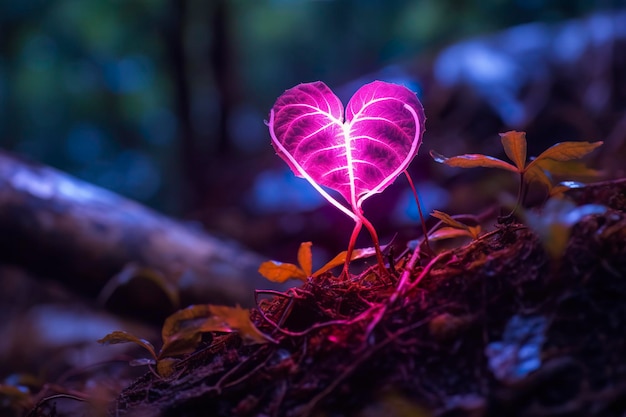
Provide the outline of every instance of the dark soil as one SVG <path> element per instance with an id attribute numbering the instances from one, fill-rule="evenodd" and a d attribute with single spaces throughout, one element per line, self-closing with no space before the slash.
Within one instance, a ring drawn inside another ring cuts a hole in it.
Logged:
<path id="1" fill-rule="evenodd" d="M 548 258 L 537 235 L 522 223 L 502 225 L 486 237 L 441 254 L 431 262 L 426 256 L 417 263 L 404 290 L 398 293 L 398 281 L 411 253 L 396 259 L 392 273 L 379 273 L 375 267 L 347 281 L 328 275 L 262 301 L 252 315 L 257 327 L 277 340 L 278 344 L 244 345 L 238 335 L 216 335 L 193 354 L 180 361 L 172 378 L 160 379 L 148 373 L 122 392 L 109 413 L 116 416 L 454 416 L 623 416 L 626 412 L 626 189 L 626 181 L 616 181 L 571 191 L 569 196 L 580 204 L 592 202 L 609 206 L 605 214 L 587 216 L 572 228 L 566 252 L 558 261 Z"/>

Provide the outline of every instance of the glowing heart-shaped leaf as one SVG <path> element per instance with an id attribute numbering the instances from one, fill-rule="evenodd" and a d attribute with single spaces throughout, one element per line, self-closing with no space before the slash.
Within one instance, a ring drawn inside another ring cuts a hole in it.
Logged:
<path id="1" fill-rule="evenodd" d="M 375 81 L 360 88 L 349 101 L 344 120 L 344 110 L 341 102 L 323 82 L 301 84 L 288 90 L 278 98 L 270 114 L 269 126 L 273 145 L 277 152 L 287 163 L 297 176 L 305 178 L 332 203 L 338 207 L 338 202 L 323 191 L 320 185 L 336 190 L 345 198 L 355 212 L 366 198 L 382 191 L 402 173 L 416 154 L 421 143 L 425 118 L 422 106 L 415 94 L 405 87 L 380 81 Z"/>
<path id="2" fill-rule="evenodd" d="M 356 221 L 345 258 L 344 274 L 346 274 L 358 233 L 364 224 L 373 238 L 379 265 L 384 268 L 377 235 L 373 225 L 363 216 L 361 206 L 364 200 L 388 187 L 407 167 L 417 152 L 422 140 L 425 118 L 423 108 L 415 94 L 405 87 L 380 81 L 375 81 L 361 87 L 348 102 L 345 113 L 342 103 L 324 83 L 317 82 L 301 84 L 286 91 L 277 100 L 270 112 L 269 127 L 273 146 L 297 176 L 304 178 L 332 204 Z M 323 187 L 334 189 L 348 202 L 349 208 L 335 199 Z"/>

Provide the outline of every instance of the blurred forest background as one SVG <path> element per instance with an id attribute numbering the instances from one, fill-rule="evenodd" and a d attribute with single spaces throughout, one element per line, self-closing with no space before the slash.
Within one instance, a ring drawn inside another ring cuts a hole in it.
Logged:
<path id="1" fill-rule="evenodd" d="M 54 0 L 24 0 L 0 2 L 0 147 L 51 166 L 141 202 L 173 216 L 201 222 L 213 232 L 235 238 L 263 253 L 273 253 L 265 244 L 286 244 L 295 257 L 296 246 L 289 239 L 313 240 L 330 231 L 339 249 L 345 245 L 353 224 L 328 207 L 303 180 L 295 179 L 281 160 L 274 155 L 264 121 L 275 99 L 285 90 L 301 82 L 323 80 L 345 100 L 362 84 L 377 79 L 403 83 L 418 93 L 425 104 L 428 121 L 420 162 L 430 149 L 455 153 L 482 150 L 460 143 L 462 125 L 442 116 L 450 113 L 432 83 L 452 85 L 461 79 L 471 83 L 492 107 L 490 114 L 469 114 L 483 127 L 467 133 L 475 143 L 490 140 L 489 150 L 497 156 L 497 133 L 512 128 L 527 129 L 534 114 L 526 114 L 497 87 L 504 85 L 515 94 L 524 94 L 530 78 L 545 87 L 541 80 L 554 76 L 536 61 L 547 57 L 537 54 L 539 42 L 549 42 L 554 32 L 547 29 L 604 11 L 614 17 L 624 5 L 622 1 L 545 0 L 439 0 L 421 1 L 399 0 Z M 499 54 L 486 54 L 481 50 L 457 53 L 448 47 L 460 41 L 504 31 L 512 27 L 523 28 L 502 41 Z M 370 208 L 375 225 L 388 222 L 388 215 L 376 215 L 377 209 L 415 223 L 415 212 L 408 213 L 409 195 L 396 190 L 394 203 L 381 199 Z M 426 201 L 438 201 L 426 209 L 443 208 L 450 199 L 443 187 L 428 181 L 431 168 L 412 167 Z M 597 33 L 578 25 L 569 36 L 588 38 L 586 42 L 626 36 L 605 20 L 592 21 Z M 556 131 L 547 144 L 565 140 L 602 140 L 611 130 Z M 519 54 L 532 71 L 502 63 L 502 56 Z M 570 42 L 550 53 L 576 54 L 582 43 Z M 475 77 L 460 75 L 469 56 Z M 560 63 L 575 67 L 585 60 L 579 56 Z M 444 142 L 445 137 L 457 138 L 456 143 Z"/>

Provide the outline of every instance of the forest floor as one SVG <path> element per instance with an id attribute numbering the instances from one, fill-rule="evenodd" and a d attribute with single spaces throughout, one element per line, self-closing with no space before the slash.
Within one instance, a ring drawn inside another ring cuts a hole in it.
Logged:
<path id="1" fill-rule="evenodd" d="M 398 281 L 411 253 L 395 259 L 392 270 L 382 273 L 374 267 L 345 281 L 327 273 L 298 287 L 263 300 L 251 316 L 258 329 L 274 338 L 275 343 L 244 344 L 237 333 L 208 336 L 199 349 L 176 363 L 174 373 L 166 379 L 148 373 L 123 390 L 108 412 L 116 416 L 360 416 L 623 416 L 626 409 L 626 183 L 623 179 L 572 190 L 567 194 L 579 205 L 592 203 L 606 205 L 606 213 L 585 216 L 571 228 L 565 252 L 558 258 L 549 257 L 538 234 L 522 223 L 499 224 L 492 232 L 465 245 L 420 260 L 412 270 L 408 284 L 398 293 Z"/>

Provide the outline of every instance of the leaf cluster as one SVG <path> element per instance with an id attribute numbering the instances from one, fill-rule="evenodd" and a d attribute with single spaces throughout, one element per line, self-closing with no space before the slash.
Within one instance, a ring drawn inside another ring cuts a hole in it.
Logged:
<path id="1" fill-rule="evenodd" d="M 444 212 L 438 210 L 434 210 L 430 215 L 440 220 L 441 224 L 445 224 L 428 235 L 428 239 L 433 241 L 447 239 L 462 237 L 468 237 L 474 240 L 478 239 L 482 229 L 480 225 L 470 226 L 457 220 L 452 216 Z"/>
<path id="2" fill-rule="evenodd" d="M 435 161 L 452 167 L 469 168 L 482 167 L 502 169 L 519 174 L 521 187 L 533 182 L 539 183 L 546 187 L 550 195 L 564 191 L 561 187 L 555 187 L 552 180 L 552 176 L 565 177 L 598 177 L 599 171 L 587 168 L 583 163 L 576 160 L 585 156 L 604 143 L 602 141 L 592 142 L 563 142 L 555 144 L 527 163 L 527 144 L 525 132 L 510 131 L 500 134 L 501 142 L 507 156 L 513 164 L 494 157 L 481 154 L 465 154 L 448 158 L 434 151 L 429 152 Z"/>
<path id="3" fill-rule="evenodd" d="M 177 361 L 176 357 L 193 352 L 201 342 L 203 333 L 211 332 L 238 333 L 246 343 L 266 343 L 272 340 L 258 330 L 250 318 L 250 311 L 239 306 L 234 307 L 204 304 L 200 305 L 193 305 L 174 313 L 165 320 L 162 330 L 162 346 L 158 353 L 152 344 L 148 341 L 123 331 L 114 331 L 97 342 L 106 345 L 125 343 L 134 343 L 142 347 L 150 354 L 150 358 L 145 358 L 133 361 L 133 365 L 156 365 L 156 372 L 159 377 L 168 377 L 173 374 L 175 365 Z"/>
<path id="4" fill-rule="evenodd" d="M 326 272 L 338 266 L 345 264 L 348 251 L 343 251 L 319 269 L 313 272 L 312 265 L 312 242 L 302 242 L 299 248 L 297 257 L 298 261 L 298 265 L 290 263 L 285 263 L 273 260 L 267 261 L 262 263 L 258 270 L 260 274 L 271 282 L 282 283 L 290 279 L 298 279 L 306 282 L 309 277 L 315 278 Z M 353 249 L 349 261 L 370 257 L 376 255 L 376 248 Z"/>

